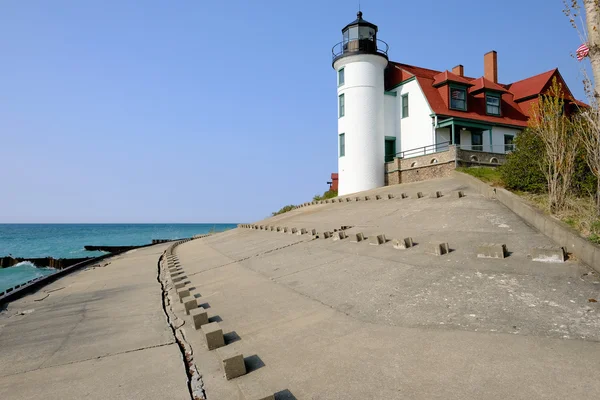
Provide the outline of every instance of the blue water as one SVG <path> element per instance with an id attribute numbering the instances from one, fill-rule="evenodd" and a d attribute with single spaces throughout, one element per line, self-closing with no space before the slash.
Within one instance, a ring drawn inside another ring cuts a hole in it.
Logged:
<path id="1" fill-rule="evenodd" d="M 3 269 L 0 269 L 0 292 L 17 285 L 26 282 L 35 278 L 52 274 L 57 271 L 52 268 L 39 268 L 29 262 L 22 262 L 12 267 Z"/>
<path id="2" fill-rule="evenodd" d="M 0 224 L 0 257 L 11 255 L 15 257 L 32 257 L 75 258 L 97 256 L 105 253 L 99 252 L 89 252 L 84 250 L 84 245 L 141 245 L 151 243 L 152 239 L 177 239 L 191 237 L 197 234 L 222 231 L 236 227 L 236 224 Z M 50 269 L 37 269 L 30 265 L 19 265 L 21 266 L 0 269 L 0 292 L 7 288 L 34 278 L 41 274 L 46 275 L 54 271 Z"/>

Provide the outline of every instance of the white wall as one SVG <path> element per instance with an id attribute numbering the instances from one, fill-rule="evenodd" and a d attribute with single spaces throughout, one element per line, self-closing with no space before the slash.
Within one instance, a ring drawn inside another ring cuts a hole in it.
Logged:
<path id="1" fill-rule="evenodd" d="M 344 195 L 384 186 L 384 131 L 385 127 L 384 114 L 384 69 L 388 61 L 382 56 L 365 54 L 342 57 L 335 62 L 336 80 L 339 69 L 344 68 L 345 81 L 344 85 L 338 87 L 338 95 L 345 94 L 345 116 L 338 119 L 338 134 L 345 133 L 345 157 L 338 157 L 339 188 L 339 194 Z"/>
<path id="2" fill-rule="evenodd" d="M 395 89 L 397 93 L 397 105 L 396 112 L 399 119 L 399 132 L 395 135 L 388 136 L 397 136 L 399 140 L 396 151 L 400 152 L 434 144 L 435 140 L 431 117 L 432 111 L 416 79 Z M 409 116 L 405 118 L 401 118 L 402 112 L 402 101 L 401 96 L 405 94 L 409 94 Z"/>
<path id="3" fill-rule="evenodd" d="M 493 127 L 492 131 L 492 135 L 493 147 L 494 151 L 492 152 L 504 153 L 504 134 L 509 135 L 516 136 L 522 131 L 516 128 L 498 127 Z"/>
<path id="4" fill-rule="evenodd" d="M 436 131 L 436 143 L 440 143 L 449 142 L 451 141 L 451 129 L 449 128 L 438 128 Z"/>

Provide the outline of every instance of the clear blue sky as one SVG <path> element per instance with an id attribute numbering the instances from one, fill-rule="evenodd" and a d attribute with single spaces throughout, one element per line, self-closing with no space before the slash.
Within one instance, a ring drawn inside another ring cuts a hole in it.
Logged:
<path id="1" fill-rule="evenodd" d="M 331 66 L 331 47 L 341 39 L 340 29 L 355 18 L 358 1 L 158 1 L 92 0 L 14 1 L 0 3 L 0 222 L 244 222 L 259 219 L 287 204 L 303 202 L 326 190 L 330 174 L 337 170 L 336 76 Z M 484 52 L 498 50 L 500 82 L 511 82 L 558 67 L 577 98 L 583 98 L 578 64 L 570 55 L 581 43 L 562 12 L 562 0 L 448 1 L 389 1 L 361 0 L 364 18 L 380 26 L 379 37 L 390 44 L 390 60 L 441 70 L 463 63 L 467 76 L 482 76 Z"/>

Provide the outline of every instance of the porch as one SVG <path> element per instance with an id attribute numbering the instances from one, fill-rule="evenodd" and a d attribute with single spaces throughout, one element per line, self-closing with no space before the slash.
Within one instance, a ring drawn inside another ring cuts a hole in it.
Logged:
<path id="1" fill-rule="evenodd" d="M 456 118 L 452 117 L 438 122 L 435 131 L 435 139 L 436 143 L 443 143 L 447 142 L 458 147 L 463 150 L 484 152 L 498 154 L 504 154 L 508 153 L 514 149 L 514 138 L 519 131 L 515 129 L 495 126 L 488 124 Z"/>

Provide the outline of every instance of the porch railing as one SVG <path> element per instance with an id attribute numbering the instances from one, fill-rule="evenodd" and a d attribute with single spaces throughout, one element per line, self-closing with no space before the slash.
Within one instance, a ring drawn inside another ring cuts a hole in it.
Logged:
<path id="1" fill-rule="evenodd" d="M 435 153 L 444 151 L 448 151 L 450 146 L 450 140 L 445 142 L 438 143 L 431 145 L 425 146 L 413 149 L 402 151 L 395 154 L 395 158 L 408 158 L 413 157 Z"/>

